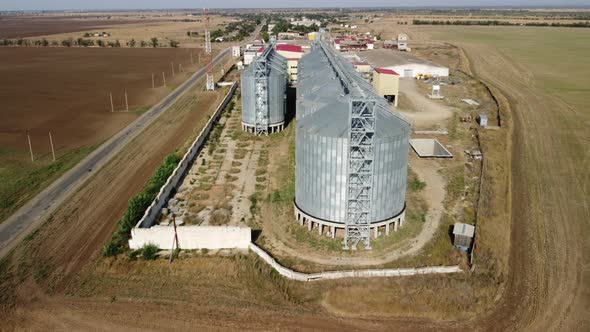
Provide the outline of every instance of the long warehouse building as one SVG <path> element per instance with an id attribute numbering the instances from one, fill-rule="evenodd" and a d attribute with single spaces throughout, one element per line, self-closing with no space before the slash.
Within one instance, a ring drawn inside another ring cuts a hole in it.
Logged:
<path id="1" fill-rule="evenodd" d="M 315 44 L 311 52 L 302 58 L 299 65 L 297 101 L 296 154 L 296 181 L 295 212 L 298 222 L 312 230 L 315 225 L 321 235 L 325 231 L 334 238 L 340 232 L 344 238 L 344 249 L 355 248 L 361 240 L 369 250 L 371 230 L 377 237 L 381 228 L 388 235 L 392 226 L 395 230 L 404 222 L 405 200 L 410 124 L 399 115 L 392 112 L 384 98 L 376 94 L 370 84 L 357 73 L 352 65 L 323 42 Z"/>

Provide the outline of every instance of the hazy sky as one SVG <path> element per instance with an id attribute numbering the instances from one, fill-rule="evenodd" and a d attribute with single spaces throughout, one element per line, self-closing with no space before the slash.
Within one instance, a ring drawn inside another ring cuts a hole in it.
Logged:
<path id="1" fill-rule="evenodd" d="M 204 7 L 217 8 L 246 8 L 299 7 L 355 7 L 362 6 L 366 7 L 373 6 L 475 6 L 576 6 L 582 5 L 590 7 L 590 0 L 437 0 L 367 0 L 363 1 L 355 0 L 308 0 L 286 1 L 264 0 L 155 0 L 27 0 L 0 0 L 0 10 L 50 10 L 73 9 L 148 9 L 171 8 L 200 8 Z"/>

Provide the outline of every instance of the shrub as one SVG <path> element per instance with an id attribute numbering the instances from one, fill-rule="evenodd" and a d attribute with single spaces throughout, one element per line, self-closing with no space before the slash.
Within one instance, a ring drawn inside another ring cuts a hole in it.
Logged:
<path id="1" fill-rule="evenodd" d="M 165 183 L 174 170 L 180 159 L 177 155 L 171 154 L 165 158 L 164 162 L 156 171 L 152 177 L 145 186 L 143 190 L 129 200 L 127 209 L 118 224 L 118 226 L 110 241 L 103 247 L 103 256 L 115 256 L 123 251 L 129 238 L 131 230 L 141 218 L 158 193 L 160 189 Z"/>
<path id="2" fill-rule="evenodd" d="M 426 187 L 426 183 L 419 180 L 420 179 L 415 178 L 411 181 L 410 182 L 410 187 L 412 191 L 419 191 L 425 188 Z"/>
<path id="3" fill-rule="evenodd" d="M 151 244 L 147 244 L 146 246 L 145 244 L 141 251 L 141 255 L 142 259 L 147 260 L 155 260 L 157 257 L 158 249 L 155 245 Z"/>
<path id="4" fill-rule="evenodd" d="M 102 252 L 103 256 L 108 257 L 112 257 L 116 256 L 122 252 L 122 248 L 118 244 L 111 240 L 106 244 L 104 246 L 102 250 Z"/>

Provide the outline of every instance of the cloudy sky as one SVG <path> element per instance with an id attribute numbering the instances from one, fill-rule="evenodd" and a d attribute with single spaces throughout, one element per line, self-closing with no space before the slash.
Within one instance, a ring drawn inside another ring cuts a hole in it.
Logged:
<path id="1" fill-rule="evenodd" d="M 172 8 L 200 8 L 204 7 L 217 8 L 246 8 L 301 7 L 357 7 L 361 6 L 368 7 L 372 6 L 376 7 L 381 6 L 393 7 L 398 6 L 553 6 L 590 6 L 590 0 L 437 0 L 413 0 L 409 1 L 393 0 L 307 0 L 287 1 L 265 0 L 187 0 L 95 0 L 91 1 L 85 0 L 0 0 L 0 10 L 37 10 L 86 9 L 149 9 Z"/>

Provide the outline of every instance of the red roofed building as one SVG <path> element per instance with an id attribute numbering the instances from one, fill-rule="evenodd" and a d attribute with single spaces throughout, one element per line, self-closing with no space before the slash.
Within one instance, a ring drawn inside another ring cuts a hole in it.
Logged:
<path id="1" fill-rule="evenodd" d="M 385 68 L 375 68 L 375 71 L 380 74 L 396 75 L 398 76 L 400 75 L 393 70 Z"/>
<path id="2" fill-rule="evenodd" d="M 375 90 L 378 95 L 382 96 L 392 103 L 397 106 L 398 102 L 399 88 L 399 81 L 400 75 L 391 69 L 385 68 L 375 68 L 373 75 L 372 83 Z"/>
<path id="3" fill-rule="evenodd" d="M 304 54 L 301 46 L 292 44 L 286 44 L 277 44 L 276 49 L 277 53 L 288 59 L 287 60 L 288 71 L 289 77 L 289 81 L 293 83 L 297 82 L 298 62 L 303 55 Z"/>
<path id="4" fill-rule="evenodd" d="M 279 52 L 283 51 L 284 52 L 290 52 L 303 53 L 302 48 L 300 45 L 288 44 L 279 44 L 276 46 L 276 50 Z"/>

